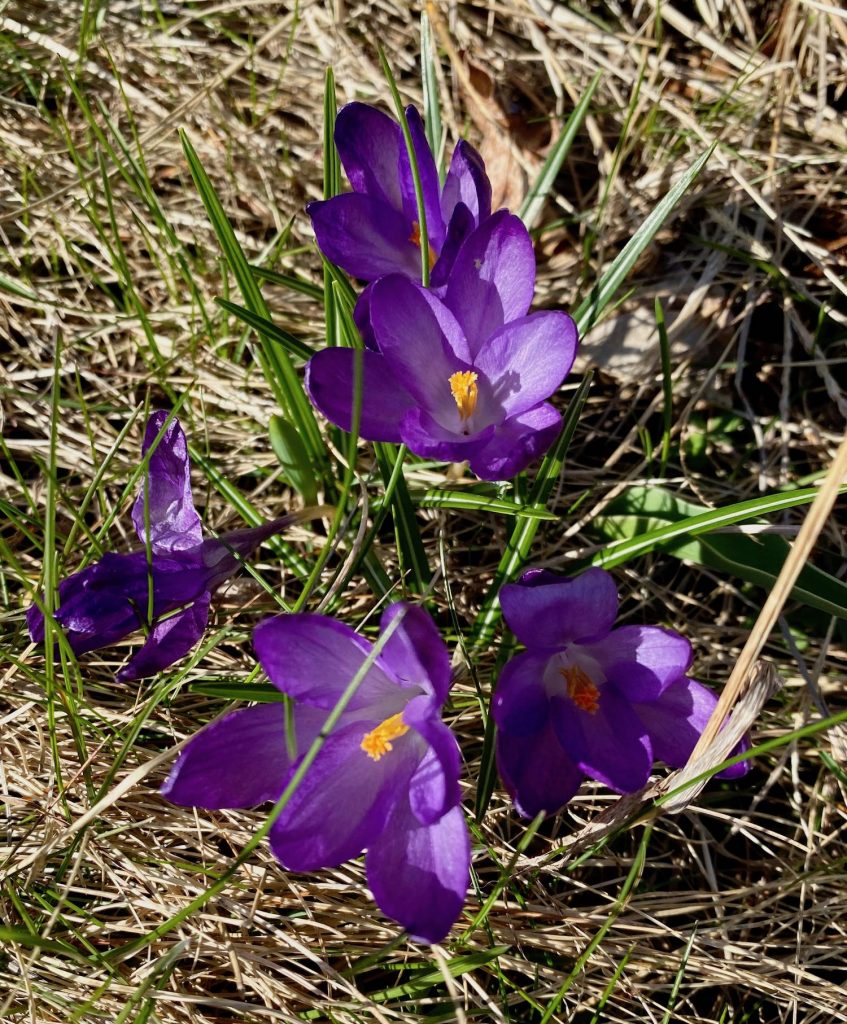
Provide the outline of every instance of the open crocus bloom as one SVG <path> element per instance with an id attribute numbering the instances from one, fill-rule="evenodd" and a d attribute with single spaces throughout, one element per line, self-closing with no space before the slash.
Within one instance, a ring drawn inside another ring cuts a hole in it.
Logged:
<path id="1" fill-rule="evenodd" d="M 354 102 L 343 107 L 336 118 L 335 143 L 353 191 L 308 206 L 319 248 L 325 256 L 355 277 L 368 281 L 397 272 L 419 281 L 421 277 L 421 234 L 412 171 L 402 131 L 397 122 L 373 106 Z M 412 106 L 406 112 L 421 183 L 433 287 L 444 284 L 460 241 L 490 214 L 491 190 L 480 155 L 464 140 L 456 144 L 444 185 L 440 185 L 435 161 L 428 145 L 420 115 Z"/>
<path id="2" fill-rule="evenodd" d="M 686 675 L 692 658 L 689 641 L 669 630 L 650 626 L 624 626 L 613 630 L 618 605 L 615 584 L 609 573 L 593 567 L 574 579 L 563 579 L 550 572 L 530 569 L 518 583 L 502 587 L 499 598 L 507 624 L 528 650 L 507 662 L 498 682 L 493 711 L 498 728 L 497 755 L 500 774 L 520 813 L 530 817 L 540 812 L 555 813 L 571 799 L 587 775 L 622 793 L 635 792 L 647 782 L 655 758 L 677 767 L 686 763 L 718 700 L 712 692 Z M 738 777 L 748 770 L 743 761 L 721 773 L 722 777 Z"/>
<path id="3" fill-rule="evenodd" d="M 470 846 L 458 786 L 460 761 L 456 740 L 439 715 L 450 688 L 449 656 L 434 624 L 422 609 L 399 603 L 385 610 L 381 630 L 401 617 L 318 754 L 270 830 L 271 850 L 283 866 L 299 872 L 339 865 L 366 850 L 367 880 L 378 906 L 419 940 L 436 943 L 446 935 L 463 906 L 469 878 Z M 302 757 L 321 731 L 328 715 L 372 651 L 372 645 L 342 623 L 321 615 L 282 615 L 260 623 L 253 636 L 258 656 L 272 683 L 296 702 L 293 709 L 294 751 L 288 749 L 285 710 L 280 702 L 238 710 L 201 730 L 183 751 L 161 791 L 174 803 L 212 808 L 248 807 L 280 797 Z"/>
<path id="4" fill-rule="evenodd" d="M 200 520 L 192 500 L 189 458 L 185 436 L 177 419 L 171 420 L 148 459 L 146 490 L 141 486 L 131 513 L 137 537 L 150 548 L 128 553 L 106 553 L 96 562 L 60 581 L 58 588 L 59 606 L 53 617 L 62 626 L 70 647 L 77 655 L 111 645 L 146 625 L 150 627 L 146 642 L 117 674 L 119 680 L 137 679 L 160 671 L 190 652 L 205 631 L 212 592 L 236 572 L 259 543 L 304 517 L 302 512 L 261 525 L 224 534 L 216 539 L 203 539 Z M 169 414 L 159 410 L 148 418 L 143 445 L 143 455 L 153 446 Z M 36 603 L 27 610 L 27 623 L 32 641 L 44 641 L 44 615 Z"/>
<path id="5" fill-rule="evenodd" d="M 323 349 L 308 362 L 306 383 L 312 401 L 329 420 L 349 431 L 352 421 L 356 359 L 362 358 L 361 436 L 368 440 L 404 443 L 417 455 L 444 461 L 469 461 L 472 470 L 482 479 L 503 480 L 516 474 L 547 449 L 560 431 L 561 416 L 548 400 L 571 369 L 578 338 L 573 320 L 564 313 L 549 310 L 527 315 L 534 285 L 534 261 L 530 239 L 519 219 L 503 211 L 491 217 L 467 238 L 459 251 L 443 299 L 398 274 L 383 278 L 373 285 L 369 308 L 377 350 Z"/>

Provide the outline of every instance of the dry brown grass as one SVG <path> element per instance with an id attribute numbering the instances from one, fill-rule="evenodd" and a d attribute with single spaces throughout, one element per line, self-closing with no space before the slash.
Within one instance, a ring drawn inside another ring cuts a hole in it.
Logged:
<path id="1" fill-rule="evenodd" d="M 263 846 L 205 909 L 127 958 L 102 958 L 162 924 L 214 881 L 263 820 L 261 812 L 205 812 L 173 807 L 156 794 L 175 745 L 227 704 L 192 687 L 250 674 L 249 627 L 275 605 L 247 575 L 232 584 L 215 611 L 212 649 L 162 679 L 127 688 L 112 682 L 121 651 L 97 652 L 47 690 L 42 656 L 26 639 L 22 613 L 40 576 L 50 459 L 55 458 L 57 549 L 74 528 L 80 536 L 59 568 L 70 571 L 120 497 L 140 444 L 139 426 L 115 449 L 119 431 L 150 395 L 191 392 L 180 414 L 196 446 L 267 517 L 292 503 L 265 434 L 274 403 L 240 325 L 214 307 L 214 297 L 234 290 L 188 173 L 175 129 L 185 126 L 251 259 L 319 280 L 303 202 L 320 194 L 323 70 L 334 65 L 341 99 L 386 100 L 375 45 L 384 45 L 408 99 L 419 103 L 417 13 L 396 0 L 279 3 L 132 0 L 68 5 L 45 0 L 0 5 L 0 336 L 2 340 L 4 553 L 0 688 L 0 928 L 0 997 L 3 1023 L 299 1021 L 306 1012 L 323 1021 L 537 1021 L 571 978 L 551 1021 L 824 1022 L 847 1020 L 844 995 L 847 917 L 844 740 L 838 731 L 782 745 L 736 785 L 711 785 L 685 814 L 657 820 L 637 886 L 622 905 L 618 899 L 644 831 L 638 824 L 588 856 L 546 855 L 612 801 L 601 787 L 586 786 L 567 814 L 542 825 L 478 930 L 465 932 L 525 833 L 499 789 L 475 835 L 475 878 L 464 918 L 443 950 L 391 944 L 398 931 L 372 907 L 360 862 L 309 877 L 284 873 Z M 654 365 L 653 297 L 662 297 L 675 345 L 674 431 L 680 447 L 667 484 L 708 506 L 739 501 L 826 469 L 843 431 L 845 336 L 847 20 L 835 6 L 810 0 L 748 5 L 736 0 L 583 4 L 509 0 L 435 5 L 447 134 L 465 131 L 484 148 L 502 195 L 520 194 L 544 157 L 550 115 L 565 116 L 597 70 L 604 72 L 595 102 L 539 225 L 539 302 L 571 308 L 684 168 L 714 140 L 720 143 L 706 171 L 630 276 L 631 295 L 584 343 L 584 359 L 602 366 L 554 506 L 567 519 L 539 531 L 534 560 L 560 566 L 597 548 L 589 522 L 622 487 L 654 478 L 636 425 L 655 429 L 662 385 Z M 698 676 L 723 683 L 763 601 L 760 589 L 656 554 L 617 570 L 625 618 L 680 627 L 694 640 Z M 820 715 L 842 710 L 843 632 L 825 617 L 794 609 L 766 649 L 787 683 L 764 713 L 755 739 L 777 738 Z M 446 571 L 463 630 L 469 628 L 508 535 L 507 521 L 432 511 L 421 516 L 433 563 L 444 545 Z M 455 688 L 450 715 L 462 743 L 469 809 L 479 773 L 482 727 L 475 686 L 465 674 Z M 322 338 L 319 304 L 292 291 L 266 288 L 277 322 L 312 345 Z M 233 519 L 232 506 L 199 471 L 194 492 L 212 529 Z M 151 193 L 119 174 L 110 121 L 148 171 Z M 844 536 L 832 520 L 819 543 L 822 565 L 838 573 L 845 558 Z M 358 622 L 375 601 L 359 579 L 345 594 L 340 613 Z M 266 553 L 259 572 L 284 598 L 296 582 Z M 52 457 L 50 395 L 56 358 L 62 405 Z M 78 58 L 83 9 L 103 15 Z M 487 694 L 497 651 L 479 655 L 476 672 Z M 578 960 L 611 913 L 618 916 L 586 963 Z M 127 549 L 125 515 L 109 530 L 108 546 Z M 77 510 L 102 464 L 107 468 L 82 521 Z M 292 539 L 307 559 L 320 539 L 303 530 Z M 386 534 L 379 551 L 390 570 L 395 558 Z M 413 479 L 439 483 L 437 474 L 414 468 Z M 114 197 L 111 224 L 103 173 Z"/>

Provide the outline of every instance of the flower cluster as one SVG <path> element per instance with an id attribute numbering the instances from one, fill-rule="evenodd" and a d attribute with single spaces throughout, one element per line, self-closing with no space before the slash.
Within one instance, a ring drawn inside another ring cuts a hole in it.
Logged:
<path id="1" fill-rule="evenodd" d="M 491 190 L 479 155 L 465 141 L 457 144 L 443 188 L 416 110 L 406 111 L 421 184 L 432 273 L 429 288 L 421 287 L 421 234 L 411 166 L 399 124 L 373 108 L 354 102 L 338 113 L 335 140 L 353 191 L 309 206 L 318 243 L 325 255 L 355 276 L 370 282 L 357 303 L 356 318 L 367 346 L 362 358 L 360 435 L 367 440 L 402 443 L 419 456 L 445 461 L 468 461 L 473 472 L 482 479 L 501 480 L 514 476 L 550 447 L 561 427 L 561 415 L 549 401 L 572 367 L 578 338 L 573 320 L 561 311 L 529 312 L 535 281 L 535 261 L 531 239 L 522 221 L 504 209 L 490 215 Z M 314 404 L 332 422 L 349 431 L 355 402 L 355 354 L 348 349 L 330 348 L 317 352 L 307 367 L 307 389 Z"/>
<path id="2" fill-rule="evenodd" d="M 353 191 L 308 207 L 319 246 L 326 257 L 366 284 L 353 314 L 363 336 L 363 352 L 331 347 L 315 353 L 306 370 L 306 390 L 327 419 L 349 431 L 356 405 L 364 439 L 404 444 L 423 458 L 467 462 L 479 478 L 501 481 L 517 474 L 548 449 L 560 430 L 561 416 L 550 400 L 571 368 L 578 338 L 574 322 L 561 311 L 529 312 L 536 277 L 532 242 L 523 223 L 506 210 L 491 212 L 491 189 L 478 153 L 459 141 L 442 184 L 417 111 L 406 111 L 424 212 L 420 215 L 413 166 L 399 124 L 373 108 L 354 102 L 339 112 L 334 137 Z M 161 791 L 173 803 L 215 809 L 276 803 L 269 833 L 272 854 L 289 870 L 310 871 L 335 866 L 364 852 L 368 884 L 379 907 L 421 942 L 443 940 L 461 912 L 469 881 L 471 850 L 460 798 L 460 754 L 456 738 L 440 717 L 451 687 L 450 654 L 425 610 L 399 602 L 385 609 L 376 646 L 340 621 L 317 614 L 280 615 L 259 623 L 252 638 L 261 667 L 285 699 L 233 711 L 199 731 L 184 748 Z M 714 694 L 688 676 L 692 656 L 689 641 L 665 628 L 627 625 L 614 629 L 618 597 L 611 575 L 592 568 L 572 580 L 534 569 L 499 592 L 504 618 L 526 650 L 504 665 L 493 699 L 499 770 L 520 814 L 556 813 L 589 776 L 622 793 L 643 787 L 656 760 L 684 764 L 716 705 Z M 55 622 L 75 655 L 116 643 L 143 628 L 147 639 L 117 675 L 122 681 L 160 672 L 192 650 L 206 629 L 212 594 L 266 538 L 321 510 L 310 509 L 252 528 L 205 539 L 192 497 L 187 439 L 173 415 L 157 411 L 148 420 L 143 445 L 143 481 L 130 515 L 142 548 L 129 553 L 110 553 L 60 582 Z M 44 595 L 27 612 L 32 641 L 45 641 Z M 741 763 L 724 776 L 744 773 Z"/>

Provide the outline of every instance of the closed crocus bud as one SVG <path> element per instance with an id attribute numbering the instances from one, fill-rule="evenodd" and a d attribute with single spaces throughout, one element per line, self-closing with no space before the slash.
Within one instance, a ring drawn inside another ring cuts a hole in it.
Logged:
<path id="1" fill-rule="evenodd" d="M 314 505 L 317 499 L 317 488 L 313 470 L 300 434 L 292 424 L 281 415 L 273 415 L 269 424 L 269 435 L 273 449 L 281 465 L 286 478 L 292 486 L 300 495 L 306 505 Z"/>

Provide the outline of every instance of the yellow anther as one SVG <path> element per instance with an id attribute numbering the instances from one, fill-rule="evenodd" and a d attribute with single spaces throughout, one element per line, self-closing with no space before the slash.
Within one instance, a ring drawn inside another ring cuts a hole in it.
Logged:
<path id="1" fill-rule="evenodd" d="M 421 237 L 420 226 L 417 221 L 412 221 L 412 232 L 408 240 L 417 247 L 421 249 Z M 430 242 L 428 246 L 428 258 L 429 268 L 431 272 L 438 257 L 438 255 Z"/>
<path id="2" fill-rule="evenodd" d="M 475 411 L 478 397 L 477 374 L 472 371 L 458 371 L 450 376 L 449 381 L 451 392 L 457 405 L 462 422 L 467 421 Z"/>
<path id="3" fill-rule="evenodd" d="M 585 672 L 578 666 L 574 665 L 560 670 L 566 684 L 567 694 L 580 709 L 593 714 L 598 710 L 600 693 L 596 686 Z"/>
<path id="4" fill-rule="evenodd" d="M 370 732 L 365 735 L 360 745 L 362 750 L 374 761 L 378 761 L 387 753 L 394 749 L 391 741 L 400 738 L 409 731 L 409 726 L 404 723 L 401 712 L 386 719 Z"/>

